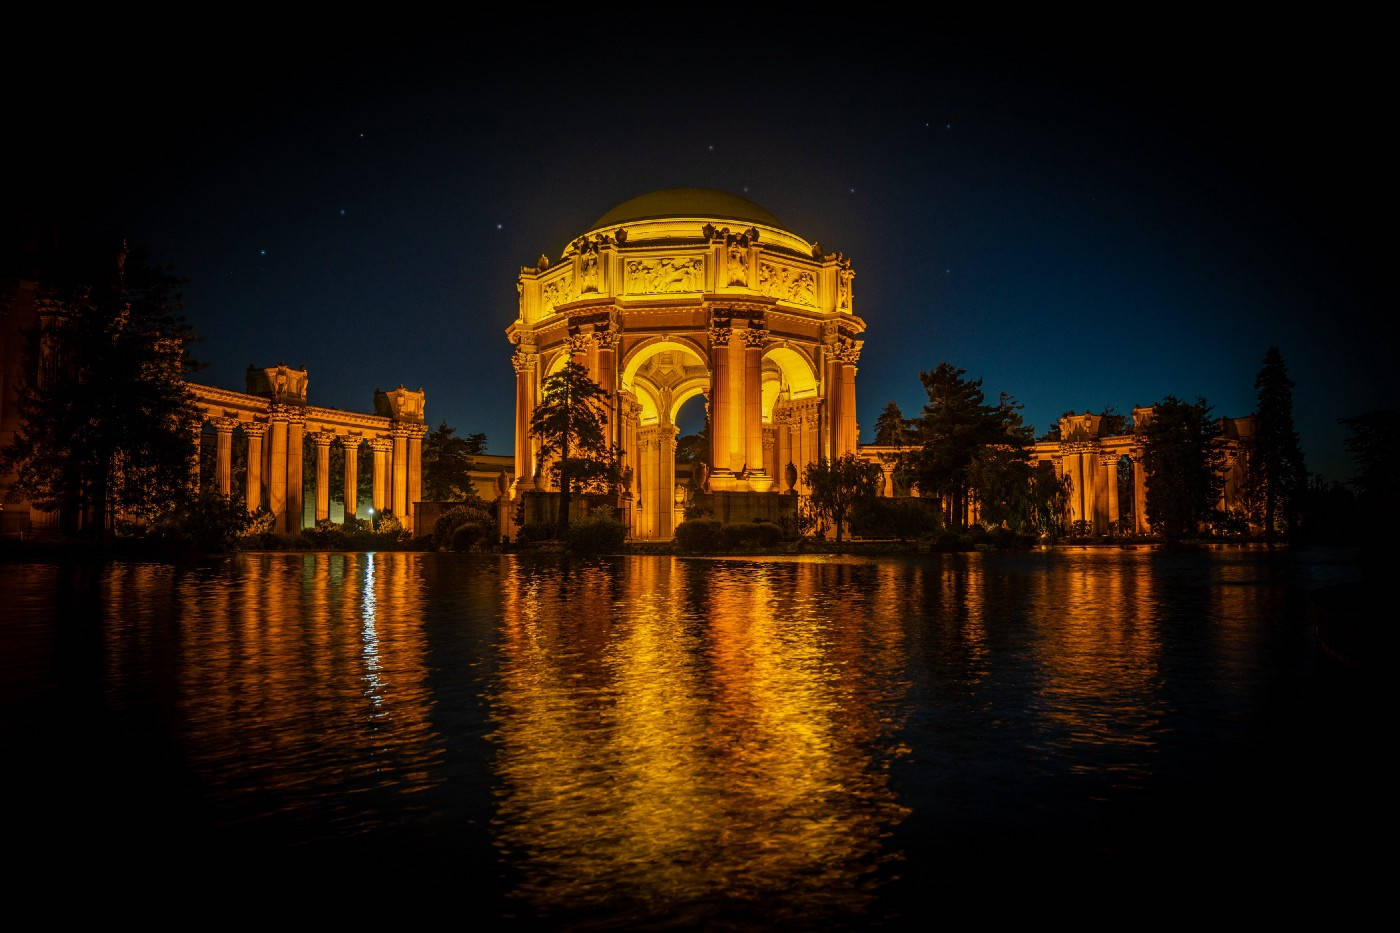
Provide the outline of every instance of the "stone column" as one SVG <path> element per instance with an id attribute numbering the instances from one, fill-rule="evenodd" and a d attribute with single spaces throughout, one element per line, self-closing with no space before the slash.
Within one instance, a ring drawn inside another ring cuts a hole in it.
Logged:
<path id="1" fill-rule="evenodd" d="M 245 495 L 247 509 L 251 514 L 262 506 L 262 478 L 261 471 L 263 459 L 263 438 L 269 427 L 266 422 L 246 422 L 241 425 L 247 440 L 247 469 Z"/>
<path id="2" fill-rule="evenodd" d="M 620 343 L 620 335 L 615 331 L 594 331 L 591 336 L 596 347 L 596 358 L 597 382 L 606 394 L 609 423 L 607 433 L 611 443 L 621 447 L 623 442 L 622 403 L 617 393 L 616 351 Z"/>
<path id="3" fill-rule="evenodd" d="M 408 465 L 407 450 L 410 427 L 403 425 L 395 425 L 392 430 L 393 444 L 392 462 L 393 476 L 392 494 L 390 507 L 406 529 L 410 527 L 410 507 L 407 501 L 407 485 Z"/>
<path id="4" fill-rule="evenodd" d="M 674 536 L 675 454 L 678 428 L 668 423 L 663 423 L 658 430 L 658 501 L 656 535 L 659 539 L 668 540 Z"/>
<path id="5" fill-rule="evenodd" d="M 761 474 L 764 469 L 763 445 L 761 355 L 767 332 L 761 329 L 751 328 L 742 331 L 743 355 L 743 431 L 744 447 L 743 464 L 749 471 L 749 488 L 755 491 L 766 491 L 772 484 L 771 478 Z"/>
<path id="6" fill-rule="evenodd" d="M 781 479 L 779 476 L 780 468 L 777 463 L 777 447 L 779 426 L 775 422 L 761 425 L 762 434 L 763 468 L 769 483 L 769 489 L 780 488 Z"/>
<path id="7" fill-rule="evenodd" d="M 274 406 L 270 413 L 271 423 L 271 435 L 269 443 L 270 458 L 268 473 L 268 507 L 275 517 L 275 531 L 280 534 L 286 534 L 289 530 L 287 510 L 287 455 L 288 413 L 280 406 Z"/>
<path id="8" fill-rule="evenodd" d="M 1107 499 L 1108 521 L 1112 527 L 1120 520 L 1120 508 L 1117 478 L 1118 455 L 1105 455 L 1103 461 L 1105 480 L 1107 487 Z"/>
<path id="9" fill-rule="evenodd" d="M 421 497 L 421 465 L 422 441 L 426 429 L 420 427 L 412 430 L 408 438 L 407 491 L 407 501 L 409 513 L 408 529 L 416 532 L 416 506 Z"/>
<path id="10" fill-rule="evenodd" d="M 334 433 L 322 431 L 312 435 L 317 450 L 316 467 L 316 491 L 315 518 L 317 522 L 329 520 L 330 490 L 330 446 L 337 439 Z"/>
<path id="11" fill-rule="evenodd" d="M 639 500 L 640 509 L 638 525 L 640 536 L 644 538 L 657 538 L 658 521 L 661 508 L 658 491 L 660 483 L 658 450 L 660 446 L 659 439 L 660 429 L 658 425 L 639 427 L 637 438 L 640 491 Z"/>
<path id="12" fill-rule="evenodd" d="M 1143 463 L 1143 451 L 1137 450 L 1131 454 L 1133 469 L 1134 518 L 1137 535 L 1145 535 L 1150 532 L 1146 507 L 1146 490 L 1145 469 Z"/>
<path id="13" fill-rule="evenodd" d="M 567 349 L 570 355 L 570 361 L 585 368 L 588 372 L 590 379 L 595 377 L 589 366 L 589 352 L 591 348 L 591 341 L 586 334 L 572 334 L 567 339 Z"/>
<path id="14" fill-rule="evenodd" d="M 1072 524 L 1084 519 L 1081 461 L 1081 455 L 1077 452 L 1062 455 L 1063 473 L 1070 479 L 1069 510 L 1069 519 Z"/>
<path id="15" fill-rule="evenodd" d="M 828 458 L 835 459 L 839 454 L 839 427 L 842 417 L 843 401 L 841 397 L 842 387 L 840 364 L 836 359 L 834 346 L 828 346 L 825 350 L 826 421 L 823 440 Z"/>
<path id="16" fill-rule="evenodd" d="M 358 451 L 361 441 L 359 436 L 342 435 L 339 440 L 344 452 L 344 513 L 343 518 L 347 520 L 357 517 Z"/>
<path id="17" fill-rule="evenodd" d="M 394 442 L 389 438 L 377 437 L 367 441 L 373 452 L 373 479 L 372 506 L 376 514 L 381 514 L 386 510 L 388 495 L 388 458 Z"/>
<path id="18" fill-rule="evenodd" d="M 516 413 L 515 466 L 517 491 L 523 492 L 533 488 L 534 464 L 532 439 L 529 432 L 531 419 L 536 403 L 536 371 L 539 357 L 537 353 L 521 349 L 513 355 L 512 362 L 516 375 Z"/>
<path id="19" fill-rule="evenodd" d="M 842 407 L 839 434 L 841 444 L 838 456 L 850 453 L 855 453 L 858 447 L 858 436 L 855 385 L 857 370 L 852 358 L 843 362 L 840 368 L 842 381 L 841 396 Z"/>
<path id="20" fill-rule="evenodd" d="M 237 418 L 222 417 L 211 420 L 217 432 L 217 450 L 216 473 L 217 488 L 220 495 L 227 498 L 231 495 L 232 434 L 238 423 Z"/>
<path id="21" fill-rule="evenodd" d="M 788 408 L 775 409 L 773 417 L 776 427 L 776 445 L 774 475 L 777 484 L 776 488 L 783 493 L 789 492 L 792 487 L 788 484 L 787 465 L 792 462 L 792 446 L 791 413 Z"/>
<path id="22" fill-rule="evenodd" d="M 302 531 L 304 516 L 303 479 L 304 475 L 303 454 L 304 414 L 298 410 L 289 418 L 287 428 L 287 505 L 288 529 L 290 533 L 296 534 Z"/>
<path id="23" fill-rule="evenodd" d="M 713 490 L 731 489 L 733 485 L 733 474 L 738 465 L 731 463 L 731 446 L 729 434 L 732 421 L 730 409 L 733 405 L 730 366 L 730 347 L 732 332 L 728 326 L 712 326 L 709 331 L 710 343 L 711 388 L 710 399 L 711 464 L 712 468 L 710 482 Z"/>
<path id="24" fill-rule="evenodd" d="M 1084 490 L 1084 518 L 1095 533 L 1102 532 L 1101 517 L 1102 508 L 1099 503 L 1099 489 L 1101 473 L 1098 464 L 1096 452 L 1091 450 L 1082 454 L 1080 467 Z"/>

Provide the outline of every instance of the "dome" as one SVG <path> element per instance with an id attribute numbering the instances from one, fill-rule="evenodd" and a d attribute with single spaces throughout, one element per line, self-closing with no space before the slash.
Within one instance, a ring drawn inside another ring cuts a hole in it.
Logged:
<path id="1" fill-rule="evenodd" d="M 670 217 L 683 217 L 750 222 L 781 229 L 783 225 L 772 213 L 749 199 L 723 191 L 699 188 L 674 188 L 655 191 L 632 198 L 615 206 L 593 223 L 590 229 L 599 229 L 637 221 Z"/>

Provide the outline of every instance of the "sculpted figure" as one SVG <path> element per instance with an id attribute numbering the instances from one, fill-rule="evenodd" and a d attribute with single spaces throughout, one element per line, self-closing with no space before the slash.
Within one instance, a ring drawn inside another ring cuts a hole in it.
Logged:
<path id="1" fill-rule="evenodd" d="M 727 270 L 728 284 L 732 286 L 747 286 L 747 265 L 745 251 L 737 245 L 731 245 L 728 250 L 727 257 Z"/>
<path id="2" fill-rule="evenodd" d="M 585 252 L 581 260 L 581 293 L 598 292 L 598 260 L 597 253 L 593 251 Z"/>

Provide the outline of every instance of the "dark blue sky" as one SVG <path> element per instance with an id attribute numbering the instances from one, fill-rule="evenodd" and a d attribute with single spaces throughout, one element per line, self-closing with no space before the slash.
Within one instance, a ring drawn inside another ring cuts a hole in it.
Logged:
<path id="1" fill-rule="evenodd" d="M 1019 35 L 868 30 L 831 21 L 777 43 L 677 42 L 679 30 L 566 32 L 543 21 L 484 28 L 460 40 L 430 42 L 235 31 L 220 48 L 92 41 L 68 71 L 30 70 L 6 77 L 26 89 L 14 127 L 27 127 L 21 219 L 120 227 L 187 278 L 186 312 L 202 336 L 203 381 L 239 388 L 248 363 L 306 365 L 314 403 L 367 410 L 375 387 L 425 387 L 429 419 L 487 433 L 492 451 L 512 449 L 513 382 L 503 330 L 514 317 L 517 267 L 560 248 L 615 202 L 658 187 L 703 186 L 745 193 L 801 233 L 854 258 L 858 311 L 869 324 L 857 387 L 864 440 L 891 398 L 912 416 L 923 402 L 918 372 L 948 360 L 1020 400 L 1039 431 L 1066 409 L 1130 408 L 1168 395 L 1205 396 L 1221 415 L 1252 411 L 1254 374 L 1268 345 L 1279 345 L 1296 381 L 1296 417 L 1311 467 L 1341 479 L 1350 474 L 1336 417 L 1397 404 L 1389 370 L 1395 351 L 1376 326 L 1394 305 L 1382 283 L 1378 218 L 1394 200 L 1383 133 L 1379 44 L 1318 26 L 1272 33 L 1220 23 L 1212 33 L 1111 24 L 1112 38 L 1059 24 Z"/>

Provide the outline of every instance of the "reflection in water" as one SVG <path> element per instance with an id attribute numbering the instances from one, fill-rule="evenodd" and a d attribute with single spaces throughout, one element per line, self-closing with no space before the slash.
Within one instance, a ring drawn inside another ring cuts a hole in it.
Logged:
<path id="1" fill-rule="evenodd" d="M 1060 549 L 1056 553 L 947 555 L 910 559 L 685 560 L 653 556 L 579 565 L 506 556 L 407 554 L 246 554 L 213 568 L 0 566 L 0 744 L 38 791 L 54 775 L 60 812 L 88 803 L 75 823 L 108 827 L 123 840 L 159 821 L 190 827 L 169 850 L 204 839 L 209 853 L 249 839 L 255 852 L 320 843 L 322 855 L 362 839 L 366 866 L 387 864 L 431 844 L 436 862 L 486 890 L 478 905 L 508 889 L 513 914 L 568 924 L 839 926 L 868 915 L 910 919 L 956 867 L 973 873 L 1021 856 L 1039 870 L 1089 859 L 1141 866 L 1173 831 L 1193 846 L 1225 825 L 1257 854 L 1289 851 L 1279 808 L 1325 795 L 1329 810 L 1365 797 L 1327 785 L 1388 773 L 1367 759 L 1371 686 L 1349 674 L 1329 681 L 1302 619 L 1303 589 L 1331 572 L 1289 555 Z M 193 783 L 198 806 L 175 799 Z"/>
<path id="2" fill-rule="evenodd" d="M 858 911 L 869 897 L 886 835 L 904 814 L 889 783 L 888 763 L 899 750 L 891 741 L 903 692 L 898 614 L 870 612 L 870 600 L 887 601 L 892 594 L 854 586 L 847 566 L 642 559 L 631 560 L 621 574 L 596 566 L 568 572 L 516 564 L 505 575 L 507 633 L 497 703 L 500 787 L 499 842 L 508 858 L 522 866 L 521 894 L 541 908 L 633 905 L 640 910 L 716 901 L 763 907 L 766 916 L 831 907 Z"/>

